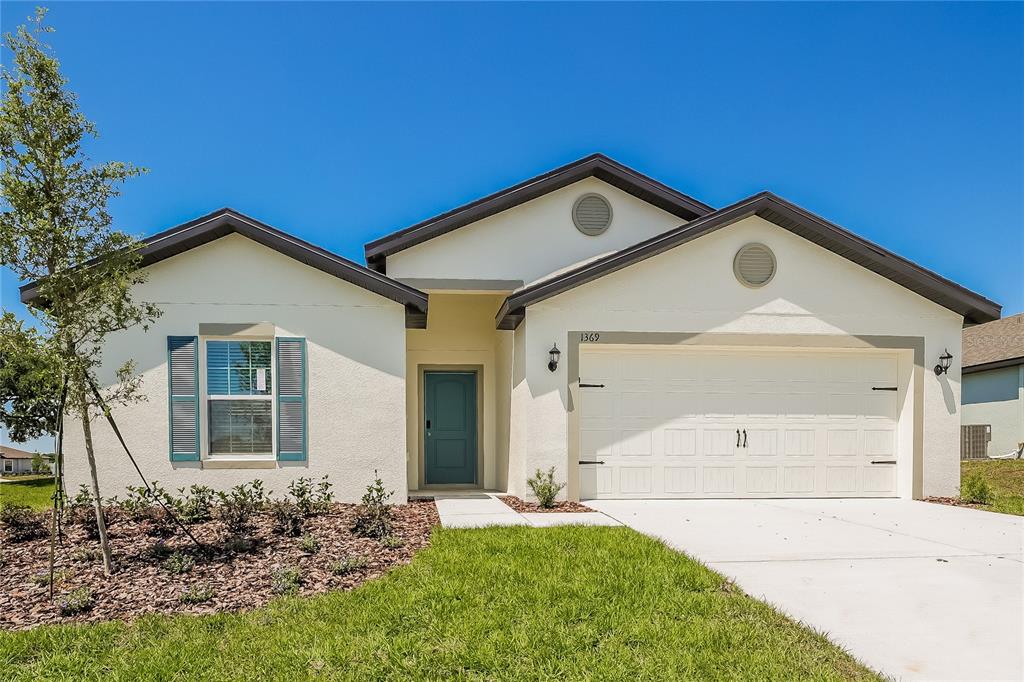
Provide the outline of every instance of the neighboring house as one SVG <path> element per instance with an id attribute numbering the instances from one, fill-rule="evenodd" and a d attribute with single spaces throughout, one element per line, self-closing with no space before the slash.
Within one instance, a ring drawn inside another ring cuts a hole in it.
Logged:
<path id="1" fill-rule="evenodd" d="M 340 500 L 357 500 L 376 471 L 397 496 L 454 488 L 485 488 L 529 495 L 526 479 L 536 470 L 553 468 L 568 497 L 914 497 L 955 494 L 959 484 L 960 339 L 963 325 L 999 319 L 999 305 L 767 192 L 717 210 L 601 155 L 594 155 L 369 243 L 366 268 L 228 208 L 145 239 L 143 263 L 149 278 L 135 293 L 164 311 L 148 333 L 135 329 L 109 337 L 104 381 L 128 358 L 136 360 L 149 401 L 114 410 L 121 430 L 146 474 L 170 489 L 198 482 L 220 488 L 259 477 L 280 494 L 293 477 L 331 475 Z M 98 420 L 95 425 L 101 481 L 110 495 L 138 481 L 109 427 Z M 69 421 L 66 441 L 68 485 L 73 489 L 86 478 L 80 428 Z M 947 348 L 953 359 L 946 375 L 931 371 Z M 37 284 L 22 287 L 23 301 L 34 301 Z"/>
<path id="2" fill-rule="evenodd" d="M 1001 455 L 1015 450 L 1024 439 L 1024 313 L 966 328 L 963 333 L 962 425 L 987 425 L 991 427 L 991 439 L 988 445 L 988 455 Z"/>
<path id="3" fill-rule="evenodd" d="M 37 454 L 8 446 L 0 445 L 0 475 L 9 474 L 32 473 L 32 460 Z M 49 470 L 48 462 L 45 469 Z"/>

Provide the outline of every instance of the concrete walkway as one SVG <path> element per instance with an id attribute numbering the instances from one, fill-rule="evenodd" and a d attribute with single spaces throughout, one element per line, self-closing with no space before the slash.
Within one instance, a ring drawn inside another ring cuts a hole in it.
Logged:
<path id="1" fill-rule="evenodd" d="M 566 513 L 519 513 L 504 503 L 494 493 L 479 493 L 467 494 L 456 493 L 433 495 L 442 526 L 458 528 L 525 525 L 540 527 L 571 524 L 613 526 L 621 525 L 619 522 L 600 512 Z"/>
<path id="2" fill-rule="evenodd" d="M 1024 680 L 1024 518 L 908 500 L 849 500 L 715 500 L 587 501 L 589 505 L 639 531 L 661 539 L 737 582 L 748 594 L 763 599 L 822 632 L 867 665 L 897 679 Z"/>

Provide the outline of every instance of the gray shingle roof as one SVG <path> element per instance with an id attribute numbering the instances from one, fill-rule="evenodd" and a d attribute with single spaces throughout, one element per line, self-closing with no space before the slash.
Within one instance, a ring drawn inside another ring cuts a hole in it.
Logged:
<path id="1" fill-rule="evenodd" d="M 963 329 L 963 368 L 993 363 L 1020 360 L 1020 364 L 1024 364 L 1024 313 Z"/>

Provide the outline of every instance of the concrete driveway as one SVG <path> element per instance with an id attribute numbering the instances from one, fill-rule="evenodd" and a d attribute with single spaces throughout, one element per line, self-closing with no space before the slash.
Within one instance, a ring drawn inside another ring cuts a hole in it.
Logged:
<path id="1" fill-rule="evenodd" d="M 768 500 L 622 501 L 587 501 L 590 506 L 637 530 L 660 538 L 736 581 L 749 594 L 759 597 L 824 633 L 870 667 L 900 679 L 1024 680 L 1024 518 L 907 500 Z"/>

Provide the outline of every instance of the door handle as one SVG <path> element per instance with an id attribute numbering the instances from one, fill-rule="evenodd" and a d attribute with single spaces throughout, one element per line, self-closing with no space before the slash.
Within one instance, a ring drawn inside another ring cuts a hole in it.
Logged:
<path id="1" fill-rule="evenodd" d="M 743 447 L 747 449 L 747 433 L 745 429 L 743 431 Z"/>
<path id="2" fill-rule="evenodd" d="M 426 422 L 426 429 L 430 429 L 431 427 L 431 420 L 427 419 Z"/>
<path id="3" fill-rule="evenodd" d="M 740 447 L 740 430 L 738 429 L 736 430 L 737 438 L 736 447 Z"/>

